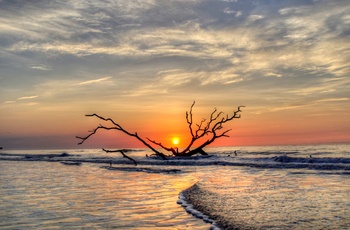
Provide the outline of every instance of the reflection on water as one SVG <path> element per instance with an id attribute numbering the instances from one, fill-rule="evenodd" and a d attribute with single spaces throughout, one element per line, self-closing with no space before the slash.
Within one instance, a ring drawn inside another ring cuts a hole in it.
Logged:
<path id="1" fill-rule="evenodd" d="M 87 228 L 152 229 L 208 229 L 209 225 L 187 214 L 176 202 L 178 193 L 196 182 L 196 178 L 190 175 L 168 175 L 131 172 L 112 171 L 101 169 L 96 165 L 68 166 L 59 163 L 37 162 L 0 162 L 0 177 L 1 181 L 0 188 L 0 228 L 13 229 L 33 229 L 62 228 Z"/>
<path id="2" fill-rule="evenodd" d="M 49 228 L 126 229 L 209 229 L 210 225 L 187 214 L 181 206 L 176 203 L 178 193 L 196 183 L 198 188 L 191 193 L 197 199 L 196 203 L 213 215 L 216 223 L 225 223 L 232 227 L 267 229 L 350 229 L 350 207 L 349 146 L 289 146 L 291 147 L 221 148 L 212 149 L 214 156 L 208 157 L 162 161 L 158 159 L 139 157 L 147 152 L 130 152 L 131 156 L 139 158 L 141 167 L 161 169 L 181 169 L 183 173 L 175 174 L 161 174 L 126 171 L 114 171 L 98 168 L 102 165 L 108 166 L 111 158 L 116 167 L 125 167 L 120 155 L 101 156 L 104 164 L 98 164 L 102 153 L 91 150 L 79 150 L 69 151 L 70 156 L 63 159 L 82 160 L 82 166 L 69 166 L 54 162 L 44 162 L 0 161 L 0 229 L 45 229 Z M 3 158 L 16 158 L 3 154 Z M 234 154 L 237 149 L 238 157 Z M 53 153 L 62 154 L 58 151 Z"/>
<path id="3" fill-rule="evenodd" d="M 219 167 L 211 169 L 214 173 L 201 175 L 203 178 L 191 192 L 195 194 L 193 202 L 198 203 L 218 219 L 231 226 L 240 227 L 243 229 L 249 228 L 258 229 L 348 229 L 350 225 L 350 180 L 349 175 L 323 174 L 313 173 L 308 170 L 297 169 L 289 170 L 263 169 L 243 168 L 239 170 L 234 170 L 228 167 Z"/>

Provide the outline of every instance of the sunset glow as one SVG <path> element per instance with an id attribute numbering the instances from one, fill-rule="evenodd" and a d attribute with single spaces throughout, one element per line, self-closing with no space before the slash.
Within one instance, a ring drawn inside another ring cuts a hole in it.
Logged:
<path id="1" fill-rule="evenodd" d="M 76 135 L 82 135 L 98 125 L 99 121 L 83 115 L 96 113 L 113 119 L 132 133 L 170 145 L 186 145 L 191 137 L 186 120 L 186 113 L 195 99 L 196 103 L 193 112 L 194 126 L 209 118 L 214 109 L 229 114 L 240 105 L 245 105 L 241 118 L 228 123 L 223 129 L 232 129 L 227 137 L 219 140 L 212 145 L 278 145 L 344 143 L 350 143 L 350 66 L 349 19 L 350 5 L 348 0 L 254 1 L 201 1 L 132 1 L 56 1 L 22 1 L 19 8 L 18 1 L 0 1 L 0 146 L 8 149 L 25 148 L 77 148 Z M 144 147 L 137 141 L 114 131 L 100 132 L 83 147 L 95 148 Z M 171 139 L 176 134 L 181 140 Z"/>

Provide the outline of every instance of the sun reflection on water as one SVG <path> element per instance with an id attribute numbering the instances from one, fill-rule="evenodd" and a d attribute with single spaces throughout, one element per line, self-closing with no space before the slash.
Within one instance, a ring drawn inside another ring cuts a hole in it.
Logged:
<path id="1" fill-rule="evenodd" d="M 0 162 L 1 168 L 0 175 L 1 179 L 0 200 L 1 207 L 0 216 L 0 227 L 23 228 L 24 226 L 28 229 L 46 229 L 50 227 L 69 228 L 75 227 L 94 228 L 129 228 L 148 229 L 152 228 L 169 229 L 176 227 L 180 229 L 208 229 L 208 224 L 189 215 L 176 202 L 178 193 L 196 182 L 196 178 L 190 175 L 166 175 L 135 172 L 109 171 L 92 164 L 85 164 L 79 167 L 66 166 L 58 163 L 36 162 Z"/>

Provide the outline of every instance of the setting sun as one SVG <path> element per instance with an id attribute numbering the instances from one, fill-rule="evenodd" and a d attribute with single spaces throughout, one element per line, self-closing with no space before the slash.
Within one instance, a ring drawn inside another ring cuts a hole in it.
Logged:
<path id="1" fill-rule="evenodd" d="M 175 137 L 173 138 L 172 139 L 172 143 L 175 145 L 179 144 L 180 141 L 179 138 Z"/>

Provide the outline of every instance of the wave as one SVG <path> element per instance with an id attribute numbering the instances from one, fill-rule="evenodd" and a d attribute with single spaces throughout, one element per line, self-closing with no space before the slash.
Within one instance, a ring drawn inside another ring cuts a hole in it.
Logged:
<path id="1" fill-rule="evenodd" d="M 298 157 L 280 156 L 275 156 L 277 157 L 273 157 L 272 159 L 277 162 L 288 163 L 312 163 L 319 164 L 323 163 L 332 164 L 350 164 L 350 158 L 314 158 L 310 156 L 309 158 Z"/>
<path id="2" fill-rule="evenodd" d="M 192 197 L 191 194 L 197 194 L 198 187 L 196 183 L 193 186 L 181 192 L 178 197 L 177 204 L 181 205 L 186 211 L 187 212 L 197 218 L 201 219 L 205 222 L 211 224 L 210 230 L 219 230 L 222 228 L 218 225 L 223 226 L 222 223 L 216 223 L 214 219 L 218 217 L 213 217 L 208 210 L 203 205 L 199 205 L 202 203 L 194 200 L 195 199 L 189 199 Z"/>
<path id="3" fill-rule="evenodd" d="M 187 212 L 200 219 L 203 219 L 203 221 L 211 224 L 210 230 L 217 230 L 224 229 L 228 230 L 235 229 L 256 229 L 256 227 L 251 226 L 247 223 L 242 222 L 239 218 L 230 217 L 230 218 L 221 211 L 222 205 L 215 202 L 213 198 L 219 197 L 220 195 L 202 188 L 199 183 L 197 183 L 185 190 L 180 193 L 177 203 L 181 205 Z"/>
<path id="4" fill-rule="evenodd" d="M 219 155 L 198 156 L 186 157 L 170 157 L 166 160 L 164 160 L 154 156 L 148 157 L 143 157 L 139 156 L 133 157 L 138 163 L 140 165 L 147 165 L 180 166 L 208 166 L 212 165 L 223 166 L 248 167 L 261 168 L 292 169 L 302 169 L 325 170 L 350 170 L 350 158 L 344 157 L 328 157 L 318 158 L 310 156 L 306 157 L 293 157 L 285 155 L 280 155 L 268 157 L 260 157 L 256 155 L 248 157 L 242 156 L 236 156 L 231 152 L 227 156 Z M 16 154 L 0 153 L 0 160 L 25 161 L 67 161 L 96 163 L 117 164 L 133 164 L 133 162 L 121 157 L 115 156 L 111 157 L 103 156 L 91 156 L 75 154 L 64 153 L 58 154 Z"/>

